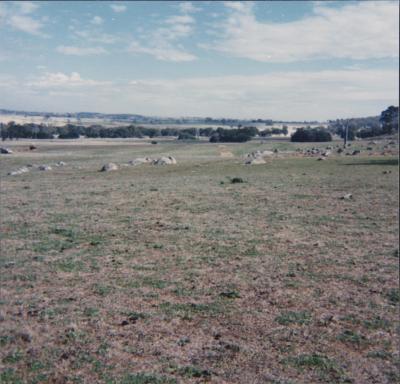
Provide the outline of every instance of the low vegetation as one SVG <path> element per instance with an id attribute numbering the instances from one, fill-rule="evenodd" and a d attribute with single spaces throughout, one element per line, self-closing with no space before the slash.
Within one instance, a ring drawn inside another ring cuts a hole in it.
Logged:
<path id="1" fill-rule="evenodd" d="M 389 144 L 389 139 L 352 142 L 351 151 L 362 151 L 352 157 L 337 153 L 338 142 L 308 144 L 285 141 L 230 143 L 223 144 L 179 142 L 160 138 L 155 146 L 147 140 L 94 140 L 34 142 L 36 151 L 28 150 L 33 141 L 9 141 L 12 154 L 1 154 L 1 161 L 0 356 L 0 383 L 93 383 L 116 384 L 151 383 L 398 383 L 398 294 L 398 144 Z M 177 159 L 175 166 L 129 165 L 130 159 L 171 156 Z M 264 164 L 244 165 L 246 153 L 268 154 Z M 106 162 L 120 165 L 114 172 L 97 172 Z M 13 176 L 7 173 L 28 164 L 30 171 Z M 333 148 L 325 161 L 316 161 L 328 145 Z M 51 164 L 50 171 L 40 171 L 35 164 Z M 219 150 L 231 153 L 230 157 L 222 157 Z M 340 199 L 351 193 L 352 199 Z"/>

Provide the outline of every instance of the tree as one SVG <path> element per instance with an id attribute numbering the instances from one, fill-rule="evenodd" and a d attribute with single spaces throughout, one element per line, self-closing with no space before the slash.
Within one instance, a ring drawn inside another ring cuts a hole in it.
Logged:
<path id="1" fill-rule="evenodd" d="M 398 131 L 399 120 L 399 107 L 391 106 L 385 110 L 381 113 L 380 120 L 382 127 L 383 133 L 385 133 L 389 134 Z"/>
<path id="2" fill-rule="evenodd" d="M 294 142 L 323 142 L 332 141 L 332 137 L 330 133 L 326 130 L 321 128 L 300 128 L 296 130 L 296 131 L 291 137 L 291 141 Z"/>
<path id="3" fill-rule="evenodd" d="M 253 127 L 246 127 L 235 129 L 226 129 L 219 127 L 215 133 L 210 137 L 210 142 L 245 142 L 251 140 L 251 138 L 255 136 L 258 132 L 257 128 Z"/>

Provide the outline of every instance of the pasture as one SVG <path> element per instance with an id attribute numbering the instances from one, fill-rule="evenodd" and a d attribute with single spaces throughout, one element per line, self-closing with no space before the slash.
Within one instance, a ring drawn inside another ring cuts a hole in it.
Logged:
<path id="1" fill-rule="evenodd" d="M 368 142 L 355 142 L 351 146 L 362 150 L 358 156 L 332 155 L 322 162 L 294 151 L 298 148 L 334 146 L 339 143 L 304 144 L 274 141 L 262 144 L 256 141 L 240 144 L 180 143 L 162 140 L 156 146 L 145 140 L 81 141 L 36 142 L 37 150 L 26 149 L 32 141 L 6 143 L 15 153 L 1 156 L 1 164 L 0 355 L 0 383 L 96 383 L 119 384 L 156 383 L 398 383 L 399 252 L 398 247 L 398 168 L 397 145 L 382 155 L 386 142 L 377 142 L 372 150 L 367 151 Z M 171 155 L 177 159 L 178 165 L 155 166 L 150 164 L 120 167 L 116 172 L 98 172 L 108 162 L 123 164 L 137 157 Z M 259 165 L 244 165 L 244 154 L 260 149 L 279 150 L 278 154 Z M 34 166 L 26 173 L 11 177 L 7 173 L 27 164 L 50 164 L 52 171 L 40 171 Z M 53 167 L 59 160 L 67 164 L 62 167 Z M 232 183 L 233 178 L 243 179 L 238 183 Z M 350 192 L 352 198 L 341 199 Z"/>

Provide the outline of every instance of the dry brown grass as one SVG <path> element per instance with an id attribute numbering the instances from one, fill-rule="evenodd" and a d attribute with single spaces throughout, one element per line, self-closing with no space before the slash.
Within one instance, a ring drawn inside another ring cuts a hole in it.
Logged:
<path id="1" fill-rule="evenodd" d="M 319 163 L 315 158 L 283 156 L 270 160 L 266 165 L 244 166 L 240 155 L 258 149 L 292 149 L 303 146 L 288 143 L 260 144 L 254 143 L 226 145 L 226 150 L 235 154 L 235 159 L 221 159 L 216 145 L 163 143 L 156 145 L 118 141 L 110 145 L 80 143 L 57 145 L 42 142 L 35 154 L 23 151 L 25 143 L 13 143 L 21 151 L 1 157 L 1 221 L 2 231 L 0 331 L 0 382 L 19 383 L 257 383 L 393 383 L 398 381 L 396 332 L 398 312 L 398 194 L 397 157 L 391 156 L 335 157 Z M 178 165 L 161 167 L 151 166 L 125 167 L 110 173 L 98 173 L 99 168 L 108 161 L 123 163 L 140 155 L 170 154 L 178 159 Z M 48 172 L 33 171 L 16 177 L 6 176 L 7 172 L 27 163 L 53 163 L 60 160 L 67 162 L 67 166 Z M 241 177 L 245 183 L 231 184 L 228 177 Z M 346 193 L 352 193 L 353 200 L 339 200 Z"/>

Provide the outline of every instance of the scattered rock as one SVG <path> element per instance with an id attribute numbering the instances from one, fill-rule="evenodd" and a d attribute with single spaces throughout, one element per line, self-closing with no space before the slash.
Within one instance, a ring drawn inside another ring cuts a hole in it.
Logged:
<path id="1" fill-rule="evenodd" d="M 108 163 L 104 165 L 103 166 L 100 171 L 103 172 L 115 171 L 118 170 L 118 166 L 114 163 Z"/>
<path id="2" fill-rule="evenodd" d="M 362 152 L 359 150 L 354 150 L 352 153 L 353 156 L 360 154 Z"/>
<path id="3" fill-rule="evenodd" d="M 49 166 L 47 165 L 41 165 L 37 168 L 41 171 L 49 171 L 53 169 Z"/>
<path id="4" fill-rule="evenodd" d="M 10 149 L 5 147 L 0 147 L 0 153 L 3 154 L 11 154 L 14 152 Z"/>
<path id="5" fill-rule="evenodd" d="M 262 156 L 272 156 L 274 153 L 274 151 L 266 150 L 265 149 L 262 153 Z"/>
<path id="6" fill-rule="evenodd" d="M 177 343 L 179 346 L 183 346 L 190 343 L 191 339 L 190 341 L 190 338 L 186 337 L 181 338 L 180 341 L 179 339 Z"/>
<path id="7" fill-rule="evenodd" d="M 389 171 L 384 171 L 381 173 L 386 174 L 390 174 L 391 173 L 390 169 Z"/>
<path id="8" fill-rule="evenodd" d="M 255 157 L 257 158 L 250 159 L 245 162 L 245 164 L 250 165 L 266 164 L 265 160 L 261 157 Z"/>
<path id="9" fill-rule="evenodd" d="M 156 165 L 172 165 L 177 164 L 177 163 L 176 159 L 171 156 L 164 156 L 162 157 L 157 159 L 153 161 L 153 164 Z"/>
<path id="10" fill-rule="evenodd" d="M 338 148 L 337 150 L 337 154 L 338 152 L 339 154 L 343 152 L 343 149 L 342 148 Z"/>
<path id="11" fill-rule="evenodd" d="M 323 161 L 327 159 L 324 157 L 320 157 L 316 160 L 321 161 Z"/>
<path id="12" fill-rule="evenodd" d="M 8 175 L 14 176 L 29 172 L 29 169 L 26 167 L 22 167 L 20 168 L 15 171 L 9 172 Z"/>
<path id="13" fill-rule="evenodd" d="M 7 261 L 4 265 L 5 268 L 7 268 L 15 266 L 16 262 L 12 261 L 8 262 Z"/>
<path id="14" fill-rule="evenodd" d="M 62 161 L 60 161 L 54 165 L 58 166 L 56 167 L 61 167 L 66 165 L 66 163 Z"/>
<path id="15" fill-rule="evenodd" d="M 227 149 L 226 146 L 219 146 L 220 156 L 220 157 L 227 158 L 234 158 L 234 154 Z"/>
<path id="16" fill-rule="evenodd" d="M 148 157 L 144 157 L 142 158 L 137 158 L 133 160 L 129 161 L 129 164 L 134 166 L 147 163 L 151 163 L 152 161 L 152 159 Z"/>
<path id="17" fill-rule="evenodd" d="M 342 200 L 348 200 L 352 199 L 352 195 L 353 194 L 350 193 L 346 194 L 339 198 Z"/>

